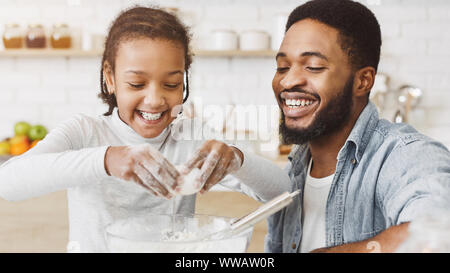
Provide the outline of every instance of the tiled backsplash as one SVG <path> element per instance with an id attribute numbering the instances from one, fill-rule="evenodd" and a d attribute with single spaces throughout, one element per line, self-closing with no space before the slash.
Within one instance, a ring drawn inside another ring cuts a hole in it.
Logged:
<path id="1" fill-rule="evenodd" d="M 401 84 L 410 84 L 423 88 L 424 94 L 418 109 L 411 114 L 410 120 L 415 127 L 450 146 L 450 50 L 450 33 L 448 29 L 450 22 L 450 1 L 441 0 L 364 0 L 363 3 L 373 10 L 381 25 L 383 37 L 382 57 L 379 71 L 390 76 L 390 88 L 395 91 Z M 305 1 L 283 0 L 183 0 L 147 1 L 103 0 L 88 1 L 84 0 L 0 0 L 0 26 L 15 21 L 23 25 L 33 22 L 40 22 L 47 26 L 63 21 L 74 27 L 97 33 L 104 33 L 114 16 L 123 8 L 130 6 L 134 3 L 159 5 L 165 7 L 178 7 L 182 18 L 191 28 L 194 35 L 194 45 L 198 48 L 206 47 L 211 29 L 230 28 L 238 32 L 251 29 L 264 30 L 274 36 L 276 16 L 281 13 L 287 13 Z M 48 58 L 0 57 L 0 137 L 11 136 L 13 124 L 20 119 L 35 123 L 41 123 L 50 128 L 79 112 L 95 115 L 103 112 L 106 108 L 96 96 L 99 91 L 99 77 L 100 57 L 54 57 Z M 276 67 L 272 57 L 195 57 L 191 73 L 191 83 L 192 97 L 201 96 L 204 104 L 253 104 L 276 105 L 270 84 Z"/>

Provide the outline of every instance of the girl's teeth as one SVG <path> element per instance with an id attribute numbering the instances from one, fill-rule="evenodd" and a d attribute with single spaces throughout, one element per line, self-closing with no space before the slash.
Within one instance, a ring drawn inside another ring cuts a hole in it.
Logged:
<path id="1" fill-rule="evenodd" d="M 313 103 L 313 101 L 305 100 L 304 100 L 286 99 L 286 105 L 290 107 L 290 108 L 294 108 L 300 106 L 307 106 Z"/>
<path id="2" fill-rule="evenodd" d="M 146 113 L 148 112 L 138 111 L 140 112 L 142 117 L 147 120 L 157 120 L 161 117 L 162 113 L 163 112 L 152 114 L 154 113 Z"/>

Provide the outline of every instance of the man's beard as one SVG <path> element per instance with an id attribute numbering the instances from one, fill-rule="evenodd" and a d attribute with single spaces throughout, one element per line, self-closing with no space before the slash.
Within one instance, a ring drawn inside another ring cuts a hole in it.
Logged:
<path id="1" fill-rule="evenodd" d="M 281 120 L 279 128 L 279 131 L 282 137 L 282 142 L 285 144 L 304 144 L 318 137 L 332 133 L 342 128 L 346 124 L 350 117 L 351 110 L 353 105 L 352 97 L 353 81 L 352 75 L 347 81 L 342 92 L 339 93 L 334 100 L 330 101 L 329 105 L 324 109 L 317 113 L 316 117 L 311 125 L 306 128 L 301 129 L 295 128 L 289 128 L 286 126 L 284 113 L 281 110 Z"/>

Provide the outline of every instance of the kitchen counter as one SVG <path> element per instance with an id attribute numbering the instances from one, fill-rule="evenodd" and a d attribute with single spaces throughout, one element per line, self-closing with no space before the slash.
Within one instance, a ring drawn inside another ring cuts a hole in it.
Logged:
<path id="1" fill-rule="evenodd" d="M 285 155 L 280 155 L 275 159 L 271 159 L 276 165 L 283 169 L 284 169 L 286 165 L 288 162 L 288 156 L 287 154 Z"/>

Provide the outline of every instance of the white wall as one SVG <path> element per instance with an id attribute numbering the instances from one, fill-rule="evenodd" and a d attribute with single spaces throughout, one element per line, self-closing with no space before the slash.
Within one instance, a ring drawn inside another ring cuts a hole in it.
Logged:
<path id="1" fill-rule="evenodd" d="M 382 59 L 378 70 L 390 76 L 392 89 L 396 89 L 402 84 L 413 84 L 423 89 L 424 95 L 419 109 L 412 113 L 411 122 L 415 127 L 450 146 L 450 62 L 450 0 L 361 0 L 376 14 L 382 28 L 383 38 Z M 281 12 L 288 13 L 295 7 L 306 1 L 282 0 L 170 0 L 163 1 L 87 0 L 0 0 L 0 25 L 10 22 L 18 22 L 24 25 L 30 22 L 41 22 L 48 26 L 63 21 L 74 27 L 87 28 L 96 32 L 105 32 L 109 23 L 119 10 L 134 3 L 148 3 L 179 8 L 183 18 L 192 28 L 196 47 L 204 47 L 209 33 L 214 28 L 232 28 L 236 30 L 259 29 L 274 33 L 275 15 Z M 98 76 L 100 57 L 52 58 L 19 58 L 1 57 L 0 62 L 0 137 L 11 136 L 13 124 L 18 120 L 27 120 L 33 123 L 42 123 L 50 128 L 77 112 L 100 115 L 106 108 L 96 96 L 99 90 Z M 194 61 L 192 72 L 192 96 L 202 96 L 204 103 L 216 103 L 225 104 L 231 101 L 238 104 L 276 104 L 271 89 L 271 81 L 276 67 L 273 58 L 237 58 L 197 57 Z"/>

